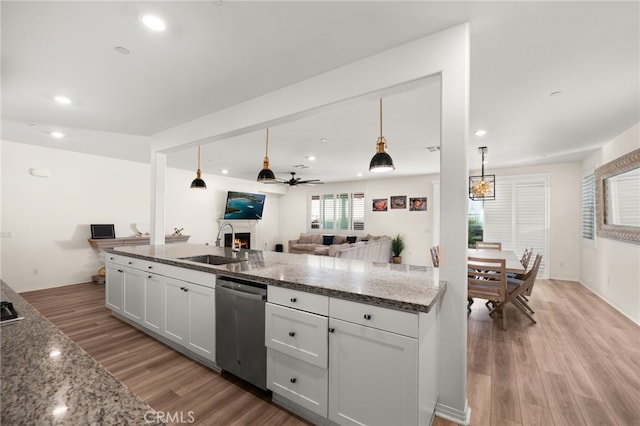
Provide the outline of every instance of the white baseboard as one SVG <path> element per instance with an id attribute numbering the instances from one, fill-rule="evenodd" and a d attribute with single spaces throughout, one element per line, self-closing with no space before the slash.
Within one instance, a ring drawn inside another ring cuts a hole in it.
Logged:
<path id="1" fill-rule="evenodd" d="M 458 409 L 444 405 L 440 403 L 437 403 L 435 412 L 436 416 L 440 417 L 446 420 L 450 421 L 459 425 L 469 425 L 471 418 L 471 409 L 468 404 L 468 401 L 465 401 L 465 410 L 461 411 Z"/>

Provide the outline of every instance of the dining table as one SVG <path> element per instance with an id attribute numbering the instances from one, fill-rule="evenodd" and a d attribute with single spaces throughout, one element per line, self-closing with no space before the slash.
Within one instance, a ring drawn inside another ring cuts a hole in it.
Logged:
<path id="1" fill-rule="evenodd" d="M 480 249 L 468 248 L 468 257 L 487 259 L 505 259 L 505 272 L 519 274 L 525 274 L 525 269 L 521 262 L 521 259 L 517 256 L 515 252 L 507 250 Z"/>

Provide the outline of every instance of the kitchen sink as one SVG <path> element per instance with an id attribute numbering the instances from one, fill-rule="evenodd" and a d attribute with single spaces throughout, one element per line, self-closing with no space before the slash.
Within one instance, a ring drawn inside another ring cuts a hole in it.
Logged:
<path id="1" fill-rule="evenodd" d="M 220 265 L 239 262 L 243 260 L 238 258 L 230 258 L 222 256 L 210 255 L 199 255 L 197 256 L 185 257 L 180 259 L 199 263 L 203 263 L 213 265 Z"/>

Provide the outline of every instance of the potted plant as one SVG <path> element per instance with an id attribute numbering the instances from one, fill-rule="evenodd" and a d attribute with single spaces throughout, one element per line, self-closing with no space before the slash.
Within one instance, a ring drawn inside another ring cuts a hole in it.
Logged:
<path id="1" fill-rule="evenodd" d="M 392 255 L 393 253 L 392 262 L 400 265 L 402 259 L 401 254 L 405 247 L 404 236 L 401 234 L 397 234 L 392 240 Z"/>

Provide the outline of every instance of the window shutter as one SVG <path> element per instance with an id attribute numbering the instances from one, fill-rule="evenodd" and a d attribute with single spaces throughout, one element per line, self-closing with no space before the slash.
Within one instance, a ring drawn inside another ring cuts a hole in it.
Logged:
<path id="1" fill-rule="evenodd" d="M 502 179 L 496 179 L 496 200 L 484 201 L 484 226 L 483 241 L 501 242 L 504 250 L 514 250 L 512 238 L 513 233 L 512 196 L 513 183 Z"/>
<path id="2" fill-rule="evenodd" d="M 591 174 L 582 178 L 582 192 L 581 197 L 582 201 L 581 205 L 582 239 L 595 240 L 595 178 L 594 174 Z"/>
<path id="3" fill-rule="evenodd" d="M 322 229 L 327 230 L 333 230 L 334 228 L 335 207 L 334 198 L 334 194 L 326 194 L 321 198 L 323 198 L 322 209 Z"/>
<path id="4" fill-rule="evenodd" d="M 501 242 L 504 250 L 512 250 L 520 257 L 526 247 L 531 247 L 534 253 L 543 254 L 543 260 L 538 274 L 541 279 L 547 277 L 544 264 L 548 261 L 546 252 L 548 229 L 548 199 L 547 194 L 548 182 L 547 178 L 521 176 L 523 177 L 502 177 L 496 181 L 496 200 L 484 201 L 484 233 L 483 240 Z"/>
<path id="5" fill-rule="evenodd" d="M 353 193 L 352 196 L 352 230 L 364 230 L 365 206 L 365 200 L 364 193 Z"/>
<path id="6" fill-rule="evenodd" d="M 310 215 L 310 219 L 309 223 L 310 229 L 320 229 L 321 225 L 321 204 L 319 195 L 312 195 L 311 198 Z"/>

